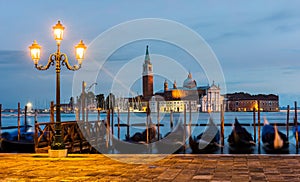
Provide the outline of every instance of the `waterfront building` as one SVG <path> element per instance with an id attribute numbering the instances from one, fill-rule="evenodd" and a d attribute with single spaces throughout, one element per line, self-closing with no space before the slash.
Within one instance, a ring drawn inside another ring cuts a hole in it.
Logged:
<path id="1" fill-rule="evenodd" d="M 61 112 L 66 113 L 74 112 L 74 101 L 73 97 L 71 97 L 69 103 L 61 103 L 61 109 L 60 107 L 61 111 Z M 53 108 L 56 109 L 56 108 L 57 107 Z"/>
<path id="2" fill-rule="evenodd" d="M 190 103 L 191 104 L 191 110 L 194 112 L 199 111 L 199 96 L 203 94 L 204 92 L 203 90 L 198 88 L 195 80 L 193 80 L 192 75 L 193 74 L 189 73 L 187 78 L 184 80 L 183 85 L 182 87 L 178 87 L 176 81 L 174 81 L 173 86 L 174 87 L 168 87 L 168 82 L 169 81 L 165 80 L 164 85 L 164 89 L 159 91 L 155 93 L 155 97 L 152 98 L 150 102 L 150 106 L 156 111 L 156 105 L 159 100 L 160 104 L 159 102 L 160 111 L 165 112 L 184 112 L 184 108 L 185 104 L 188 107 Z M 190 108 L 186 108 L 187 109 L 189 110 Z"/>
<path id="3" fill-rule="evenodd" d="M 223 102 L 223 96 L 220 95 L 220 88 L 213 83 L 211 86 L 207 85 L 208 86 L 197 86 L 195 79 L 194 81 L 190 72 L 187 77 L 184 81 L 182 87 L 177 87 L 176 81 L 174 81 L 173 87 L 169 88 L 167 79 L 164 83 L 164 89 L 159 91 L 155 93 L 155 96 L 150 102 L 153 109 L 151 110 L 156 110 L 157 105 L 154 103 L 160 101 L 159 105 L 160 107 L 160 111 L 165 112 L 171 112 L 169 111 L 178 112 L 184 112 L 184 105 L 186 105 L 186 109 L 195 112 L 220 112 L 221 103 Z M 188 107 L 191 106 L 191 108 Z"/>
<path id="4" fill-rule="evenodd" d="M 221 103 L 223 103 L 223 96 L 220 95 L 220 87 L 216 86 L 214 81 L 212 85 L 202 86 L 197 86 L 197 82 L 192 78 L 192 73 L 189 72 L 187 77 L 184 81 L 181 87 L 178 87 L 176 81 L 172 82 L 172 87 L 169 87 L 169 82 L 167 79 L 163 84 L 163 89 L 158 91 L 154 95 L 153 88 L 153 68 L 150 59 L 149 51 L 149 47 L 147 45 L 146 50 L 145 59 L 142 68 L 142 79 L 143 77 L 142 83 L 143 95 L 138 96 L 131 98 L 118 99 L 124 103 L 117 104 L 119 108 L 122 111 L 128 110 L 128 106 L 130 111 L 145 112 L 147 108 L 148 102 L 151 112 L 157 112 L 159 107 L 160 112 L 184 112 L 184 105 L 188 111 L 190 110 L 193 112 L 219 112 L 220 110 Z"/>
<path id="5" fill-rule="evenodd" d="M 262 111 L 271 112 L 278 112 L 279 110 L 279 99 L 278 95 L 271 94 L 267 95 L 264 94 L 252 95 L 248 93 L 241 92 L 237 93 L 226 94 L 226 111 L 242 111 L 246 112 L 249 111 L 253 111 L 253 109 L 257 110 L 258 108 L 258 104 L 259 102 L 261 112 Z"/>
<path id="6" fill-rule="evenodd" d="M 214 81 L 213 84 L 211 86 L 207 86 L 205 89 L 205 94 L 201 96 L 200 101 L 200 106 L 201 106 L 200 110 L 203 112 L 220 112 L 221 110 L 221 104 L 222 104 L 224 100 L 224 95 L 223 97 L 220 93 L 220 89 L 221 90 L 219 86 L 215 85 Z"/>

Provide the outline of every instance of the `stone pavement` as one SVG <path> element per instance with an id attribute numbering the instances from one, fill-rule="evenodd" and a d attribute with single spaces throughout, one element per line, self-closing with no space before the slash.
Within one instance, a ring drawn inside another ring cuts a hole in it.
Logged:
<path id="1" fill-rule="evenodd" d="M 161 155 L 153 154 L 149 155 L 145 154 L 137 155 L 112 154 L 108 155 L 94 154 L 71 154 L 66 158 L 50 158 L 45 154 L 0 154 L 0 181 L 182 181 L 257 181 L 300 181 L 300 155 L 244 155 L 188 154 Z"/>

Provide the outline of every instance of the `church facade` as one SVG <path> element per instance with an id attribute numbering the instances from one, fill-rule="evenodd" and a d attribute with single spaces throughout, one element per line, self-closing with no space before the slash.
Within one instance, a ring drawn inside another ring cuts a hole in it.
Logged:
<path id="1" fill-rule="evenodd" d="M 150 59 L 149 51 L 147 45 L 145 59 L 143 65 L 143 70 L 142 74 L 143 78 L 142 86 L 143 90 L 142 100 L 143 110 L 145 110 L 145 103 L 149 103 L 149 105 L 151 112 L 158 112 L 158 108 L 160 112 L 183 112 L 185 107 L 187 111 L 191 110 L 193 112 L 219 112 L 224 99 L 220 94 L 220 87 L 214 84 L 205 86 L 197 86 L 197 82 L 192 78 L 192 74 L 188 72 L 188 75 L 181 86 L 178 87 L 175 80 L 170 88 L 169 83 L 167 79 L 163 84 L 163 89 L 153 94 L 153 68 Z"/>
<path id="2" fill-rule="evenodd" d="M 175 80 L 172 87 L 167 87 L 169 86 L 167 79 L 164 83 L 164 89 L 157 92 L 155 94 L 150 101 L 151 110 L 155 112 L 160 108 L 160 112 L 183 112 L 185 107 L 187 111 L 191 110 L 193 112 L 219 112 L 221 109 L 221 105 L 224 99 L 220 92 L 220 88 L 213 83 L 211 86 L 197 86 L 196 80 L 193 80 L 191 72 L 189 73 L 182 86 L 178 88 Z M 156 105 L 159 104 L 159 107 Z"/>

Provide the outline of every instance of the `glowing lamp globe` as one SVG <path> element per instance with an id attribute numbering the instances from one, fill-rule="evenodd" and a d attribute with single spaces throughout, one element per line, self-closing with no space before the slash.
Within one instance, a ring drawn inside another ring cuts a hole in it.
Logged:
<path id="1" fill-rule="evenodd" d="M 30 47 L 29 45 L 30 53 L 31 57 L 34 62 L 34 64 L 38 64 L 39 58 L 40 60 L 40 55 L 41 47 L 36 41 L 35 39 L 33 43 Z"/>
<path id="2" fill-rule="evenodd" d="M 86 47 L 82 40 L 75 46 L 76 59 L 78 60 L 79 64 L 82 64 L 82 60 L 83 61 L 86 48 Z"/>
<path id="3" fill-rule="evenodd" d="M 56 43 L 60 43 L 63 39 L 63 35 L 65 27 L 60 23 L 60 21 L 58 21 L 58 22 L 54 27 L 53 25 L 53 29 L 54 39 L 58 42 Z"/>

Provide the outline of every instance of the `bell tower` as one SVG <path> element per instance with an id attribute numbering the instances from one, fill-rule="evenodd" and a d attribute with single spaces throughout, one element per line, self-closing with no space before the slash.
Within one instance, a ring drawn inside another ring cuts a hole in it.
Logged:
<path id="1" fill-rule="evenodd" d="M 148 44 L 146 48 L 146 53 L 144 62 L 143 67 L 143 74 L 142 72 L 143 80 L 143 97 L 145 100 L 149 100 L 153 95 L 153 74 L 152 65 L 150 61 L 150 58 L 148 48 Z"/>

